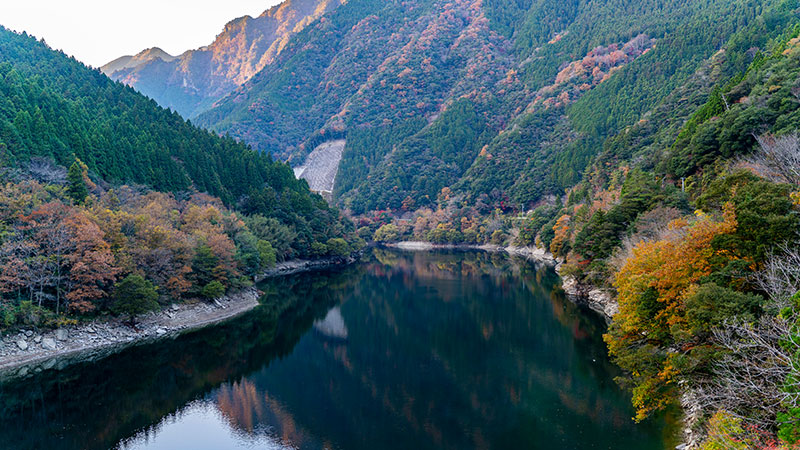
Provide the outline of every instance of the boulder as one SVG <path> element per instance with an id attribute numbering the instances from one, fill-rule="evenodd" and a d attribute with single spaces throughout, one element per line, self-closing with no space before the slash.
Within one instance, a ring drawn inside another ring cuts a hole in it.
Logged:
<path id="1" fill-rule="evenodd" d="M 68 337 L 68 332 L 65 328 L 60 328 L 55 331 L 55 336 L 57 340 L 62 341 L 66 341 Z"/>
<path id="2" fill-rule="evenodd" d="M 42 341 L 42 347 L 48 350 L 54 350 L 57 348 L 55 340 L 51 338 L 44 338 Z"/>
<path id="3" fill-rule="evenodd" d="M 16 343 L 20 350 L 24 350 L 23 351 L 28 349 L 28 343 L 24 340 L 21 339 L 16 342 Z"/>
<path id="4" fill-rule="evenodd" d="M 38 335 L 34 338 L 34 342 L 38 344 L 39 343 L 42 341 L 42 337 L 39 335 Z"/>
<path id="5" fill-rule="evenodd" d="M 156 330 L 157 334 L 162 335 L 166 333 L 167 331 L 167 330 L 163 328 L 159 328 Z"/>

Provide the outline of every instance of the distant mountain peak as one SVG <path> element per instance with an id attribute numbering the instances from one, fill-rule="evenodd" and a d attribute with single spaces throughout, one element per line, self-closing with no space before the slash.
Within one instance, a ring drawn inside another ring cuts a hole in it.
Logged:
<path id="1" fill-rule="evenodd" d="M 209 45 L 193 50 L 189 50 L 178 56 L 172 56 L 157 47 L 147 49 L 134 56 L 123 56 L 100 68 L 108 76 L 131 86 L 155 100 L 164 107 L 172 108 L 190 119 L 200 113 L 244 83 L 277 57 L 292 36 L 324 14 L 342 4 L 346 0 L 287 0 L 282 3 L 272 7 L 256 17 L 246 15 L 230 21 Z"/>
<path id="2" fill-rule="evenodd" d="M 171 55 L 158 47 L 152 47 L 142 51 L 135 55 L 127 55 L 116 59 L 101 67 L 101 70 L 109 76 L 115 72 L 122 70 L 134 68 L 154 60 L 160 59 L 166 62 L 174 61 L 176 57 Z"/>

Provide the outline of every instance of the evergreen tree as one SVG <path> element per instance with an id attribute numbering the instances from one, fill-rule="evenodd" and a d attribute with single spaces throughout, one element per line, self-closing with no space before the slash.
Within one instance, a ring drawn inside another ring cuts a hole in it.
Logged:
<path id="1" fill-rule="evenodd" d="M 150 311 L 159 309 L 159 305 L 157 301 L 158 296 L 155 288 L 152 283 L 148 281 L 139 275 L 131 274 L 115 285 L 114 296 L 115 302 L 112 309 L 116 314 L 127 315 L 132 326 L 134 325 L 136 316 Z"/>
<path id="2" fill-rule="evenodd" d="M 205 286 L 215 280 L 214 272 L 219 264 L 219 259 L 208 245 L 204 244 L 197 248 L 195 256 L 192 263 L 192 268 L 195 284 L 198 286 Z"/>
<path id="3" fill-rule="evenodd" d="M 219 298 L 223 296 L 225 292 L 225 287 L 218 281 L 214 280 L 209 283 L 202 289 L 201 294 L 208 299 L 215 299 Z"/>
<path id="4" fill-rule="evenodd" d="M 79 204 L 83 203 L 88 195 L 88 189 L 85 182 L 83 171 L 81 167 L 80 161 L 76 159 L 76 160 L 69 168 L 67 175 L 67 190 L 69 197 Z"/>

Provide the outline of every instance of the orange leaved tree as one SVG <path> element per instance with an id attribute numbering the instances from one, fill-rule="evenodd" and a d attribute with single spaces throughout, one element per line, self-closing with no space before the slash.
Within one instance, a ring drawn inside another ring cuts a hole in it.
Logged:
<path id="1" fill-rule="evenodd" d="M 687 319 L 687 303 L 697 291 L 701 281 L 712 273 L 714 261 L 734 256 L 720 254 L 726 251 L 716 249 L 712 242 L 716 237 L 735 232 L 737 224 L 732 208 L 726 207 L 723 218 L 715 219 L 701 213 L 693 220 L 680 219 L 672 222 L 667 233 L 658 240 L 639 243 L 616 276 L 614 283 L 618 294 L 619 312 L 605 337 L 611 355 L 619 365 L 632 374 L 634 405 L 637 409 L 637 420 L 641 420 L 657 410 L 663 409 L 671 401 L 671 393 L 680 374 L 690 369 L 696 356 L 707 348 Z"/>

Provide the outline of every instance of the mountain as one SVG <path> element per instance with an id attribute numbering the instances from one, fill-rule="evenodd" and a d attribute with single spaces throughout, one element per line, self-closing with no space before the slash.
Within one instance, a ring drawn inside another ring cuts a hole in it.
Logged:
<path id="1" fill-rule="evenodd" d="M 370 0 L 352 0 L 315 21 L 291 38 L 276 60 L 195 120 L 198 124 L 232 136 L 299 166 L 309 152 L 322 141 L 347 138 L 334 193 L 341 205 L 358 215 L 373 210 L 432 207 L 444 188 L 473 202 L 490 193 L 516 208 L 530 208 L 576 184 L 593 157 L 602 151 L 604 140 L 645 118 L 648 111 L 688 81 L 739 29 L 764 22 L 764 13 L 794 2 L 738 0 L 643 0 L 570 1 L 554 0 L 417 0 L 378 2 Z M 745 68 L 752 53 L 723 66 L 727 74 Z M 701 103 L 714 83 L 704 82 L 690 100 Z"/>
<path id="2" fill-rule="evenodd" d="M 224 29 L 209 46 L 194 50 L 190 50 L 176 57 L 172 57 L 159 49 L 150 49 L 132 57 L 126 56 L 113 61 L 102 67 L 102 71 L 110 77 L 136 88 L 140 92 L 154 99 L 165 108 L 170 108 L 189 118 L 195 116 L 245 82 L 279 55 L 290 37 L 300 31 L 309 23 L 340 5 L 343 0 L 289 0 L 266 11 L 258 17 L 245 16 L 229 22 Z"/>
<path id="3" fill-rule="evenodd" d="M 147 49 L 133 56 L 128 55 L 118 58 L 111 62 L 101 67 L 101 71 L 107 74 L 112 74 L 120 70 L 133 69 L 143 64 L 156 60 L 161 60 L 167 62 L 173 61 L 176 58 L 157 47 L 152 47 L 154 48 Z"/>
<path id="4" fill-rule="evenodd" d="M 160 107 L 152 100 L 59 52 L 25 34 L 18 34 L 0 27 L 0 166 L 7 168 L 26 168 L 33 162 L 44 160 L 68 168 L 79 158 L 96 180 L 111 184 L 134 183 L 164 192 L 202 192 L 217 197 L 228 206 L 247 214 L 261 214 L 276 219 L 293 230 L 295 238 L 289 239 L 296 255 L 311 255 L 312 244 L 343 236 L 349 225 L 319 196 L 310 192 L 306 183 L 295 178 L 290 167 L 229 138 L 223 138 L 192 125 L 176 113 Z"/>

